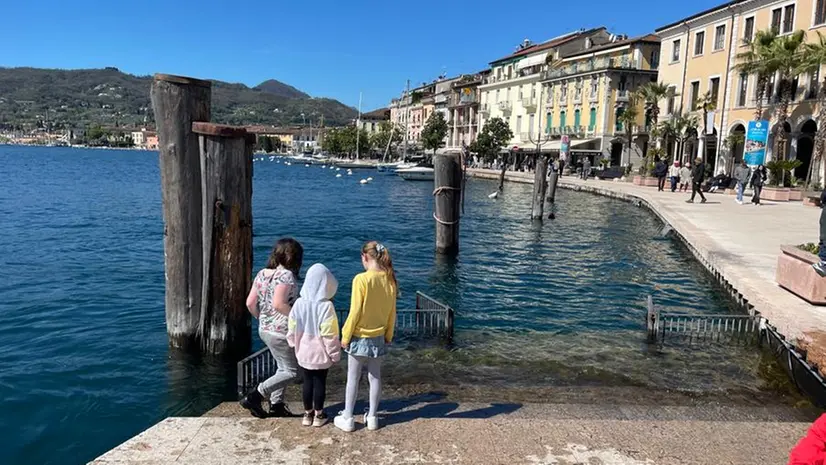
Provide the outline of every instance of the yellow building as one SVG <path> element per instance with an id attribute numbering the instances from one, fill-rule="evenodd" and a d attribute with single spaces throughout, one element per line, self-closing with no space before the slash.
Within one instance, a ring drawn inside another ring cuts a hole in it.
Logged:
<path id="1" fill-rule="evenodd" d="M 742 160 L 743 150 L 742 144 L 730 152 L 722 142 L 730 133 L 746 133 L 748 122 L 755 119 L 756 103 L 756 76 L 741 75 L 737 69 L 737 54 L 747 50 L 748 43 L 757 31 L 774 28 L 781 34 L 789 34 L 798 30 L 806 30 L 808 42 L 818 40 L 817 32 L 826 33 L 826 0 L 734 0 L 656 29 L 662 41 L 659 79 L 672 87 L 677 96 L 661 103 L 661 120 L 680 114 L 696 115 L 701 122 L 697 133 L 688 134 L 689 138 L 682 150 L 671 142 L 668 147 L 671 154 L 683 159 L 706 154 L 708 163 L 714 167 L 715 172 L 730 172 L 734 164 Z M 814 133 L 817 128 L 814 120 L 817 89 L 820 73 L 798 77 L 794 83 L 794 98 L 789 110 L 789 119 L 783 129 L 776 119 L 778 78 L 772 77 L 773 89 L 765 98 L 762 118 L 770 121 L 771 133 L 768 145 L 767 160 L 771 159 L 774 135 L 781 129 L 789 133 L 788 158 L 798 158 L 804 163 L 796 172 L 797 178 L 804 178 L 811 164 Z M 716 107 L 706 123 L 695 101 L 709 92 Z"/>
<path id="2" fill-rule="evenodd" d="M 540 83 L 543 77 L 543 73 L 549 69 L 549 64 L 561 58 L 585 49 L 590 45 L 607 43 L 612 37 L 604 27 L 586 30 L 580 30 L 554 38 L 542 43 L 536 44 L 526 40 L 511 54 L 490 63 L 490 71 L 478 89 L 480 97 L 479 118 L 479 130 L 488 120 L 499 117 L 508 123 L 514 136 L 509 146 L 525 150 L 535 150 L 538 136 L 541 132 L 542 98 L 542 87 Z M 552 142 L 543 138 L 541 142 L 541 150 L 551 152 L 554 148 Z"/>
<path id="3" fill-rule="evenodd" d="M 641 107 L 633 133 L 630 154 L 626 140 L 627 132 L 618 119 L 630 103 L 630 94 L 642 86 L 657 79 L 660 41 L 654 34 L 631 39 L 621 36 L 612 36 L 606 44 L 592 45 L 581 51 L 573 53 L 554 61 L 542 77 L 544 100 L 544 125 L 545 133 L 555 136 L 569 135 L 571 153 L 574 161 L 587 155 L 594 164 L 600 158 L 610 159 L 613 166 L 632 164 L 638 166 L 648 146 L 648 120 Z"/>

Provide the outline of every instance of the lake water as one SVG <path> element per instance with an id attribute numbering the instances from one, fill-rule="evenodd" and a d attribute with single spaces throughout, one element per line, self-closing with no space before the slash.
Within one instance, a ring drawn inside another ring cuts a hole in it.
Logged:
<path id="1" fill-rule="evenodd" d="M 336 171 L 266 161 L 254 164 L 254 261 L 258 270 L 278 237 L 290 234 L 304 243 L 306 267 L 317 261 L 325 263 L 342 282 L 335 303 L 347 307 L 350 279 L 360 270 L 359 249 L 364 240 L 379 239 L 392 251 L 402 291 L 400 307 L 411 307 L 418 289 L 452 305 L 457 313 L 454 348 L 428 345 L 397 347 L 386 365 L 388 389 L 431 389 L 528 401 L 567 401 L 558 394 L 576 388 L 603 393 L 615 389 L 635 389 L 658 402 L 690 396 L 715 402 L 783 404 L 791 397 L 772 382 L 777 372 L 756 351 L 725 348 L 652 352 L 644 346 L 644 299 L 649 293 L 668 310 L 717 313 L 733 311 L 728 300 L 687 252 L 670 239 L 659 238 L 660 224 L 650 213 L 626 203 L 582 193 L 560 191 L 557 220 L 540 225 L 529 222 L 530 186 L 509 184 L 497 201 L 486 198 L 497 184 L 473 179 L 468 184 L 459 260 L 446 262 L 433 254 L 432 185 L 371 172 L 372 184 L 357 184 L 363 173 L 335 178 Z M 167 348 L 164 318 L 163 230 L 157 153 L 148 152 L 0 146 L 2 233 L 0 253 L 0 398 L 4 401 L 0 416 L 0 464 L 84 463 L 168 415 L 196 415 L 233 396 L 234 378 L 222 364 L 182 357 Z"/>

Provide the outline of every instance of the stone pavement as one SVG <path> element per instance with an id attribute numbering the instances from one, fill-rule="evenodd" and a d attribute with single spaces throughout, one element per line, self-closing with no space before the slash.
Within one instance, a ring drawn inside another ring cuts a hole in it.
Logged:
<path id="1" fill-rule="evenodd" d="M 826 328 L 826 308 L 813 306 L 778 286 L 775 281 L 776 265 L 781 245 L 795 245 L 818 241 L 820 209 L 806 206 L 799 202 L 778 203 L 765 201 L 763 206 L 738 205 L 731 194 L 706 194 L 709 203 L 684 203 L 690 195 L 684 193 L 658 192 L 655 187 L 640 187 L 627 182 L 590 180 L 586 181 L 570 176 L 560 179 L 560 187 L 587 191 L 628 200 L 639 199 L 648 203 L 657 214 L 682 236 L 702 261 L 717 271 L 755 307 L 783 335 L 804 345 L 809 345 L 813 339 L 821 340 Z M 533 173 L 508 172 L 506 179 L 517 182 L 533 183 Z M 493 170 L 471 170 L 471 174 L 479 178 L 498 179 L 499 173 Z"/>
<path id="2" fill-rule="evenodd" d="M 255 419 L 248 416 L 233 416 L 167 419 L 92 462 L 97 465 L 132 464 L 150 465 L 174 463 L 206 465 L 217 464 L 439 464 L 656 465 L 783 464 L 787 461 L 788 452 L 805 432 L 810 423 L 790 421 L 784 412 L 758 408 L 734 409 L 719 407 L 701 408 L 571 405 L 468 404 L 419 403 L 403 411 L 382 413 L 382 429 L 371 433 L 358 424 L 355 433 L 344 433 L 329 425 L 318 429 L 301 427 L 299 419 Z M 238 412 L 231 403 L 216 413 Z"/>

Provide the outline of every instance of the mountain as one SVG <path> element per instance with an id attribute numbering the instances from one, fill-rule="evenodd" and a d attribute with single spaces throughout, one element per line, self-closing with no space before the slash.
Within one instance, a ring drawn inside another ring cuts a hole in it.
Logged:
<path id="1" fill-rule="evenodd" d="M 311 96 L 299 90 L 294 87 L 276 80 L 270 79 L 254 87 L 254 89 L 264 92 L 287 98 L 311 98 Z"/>
<path id="2" fill-rule="evenodd" d="M 84 127 L 90 125 L 135 127 L 153 121 L 149 94 L 152 81 L 152 76 L 136 76 L 121 72 L 116 68 L 69 70 L 26 68 L 0 68 L 0 127 L 17 127 L 27 129 L 48 124 L 55 129 Z M 263 89 L 251 88 L 241 84 L 212 81 L 212 122 L 237 125 L 256 124 L 286 126 L 312 122 L 318 124 L 318 119 L 323 114 L 325 126 L 346 125 L 357 116 L 357 110 L 333 99 L 312 97 L 278 81 L 262 82 Z"/>

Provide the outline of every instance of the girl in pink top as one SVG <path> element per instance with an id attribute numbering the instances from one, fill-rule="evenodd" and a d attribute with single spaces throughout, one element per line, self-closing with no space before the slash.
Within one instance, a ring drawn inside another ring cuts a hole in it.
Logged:
<path id="1" fill-rule="evenodd" d="M 289 345 L 294 348 L 298 363 L 303 369 L 304 380 L 303 385 L 303 400 L 305 411 L 302 425 L 318 427 L 323 426 L 329 420 L 323 410 L 326 392 L 326 381 L 328 369 L 340 360 L 340 349 L 339 326 L 334 306 L 331 301 L 337 290 L 338 283 L 330 271 L 322 264 L 314 264 L 307 272 L 299 297 L 294 303 L 289 316 L 287 338 Z"/>

